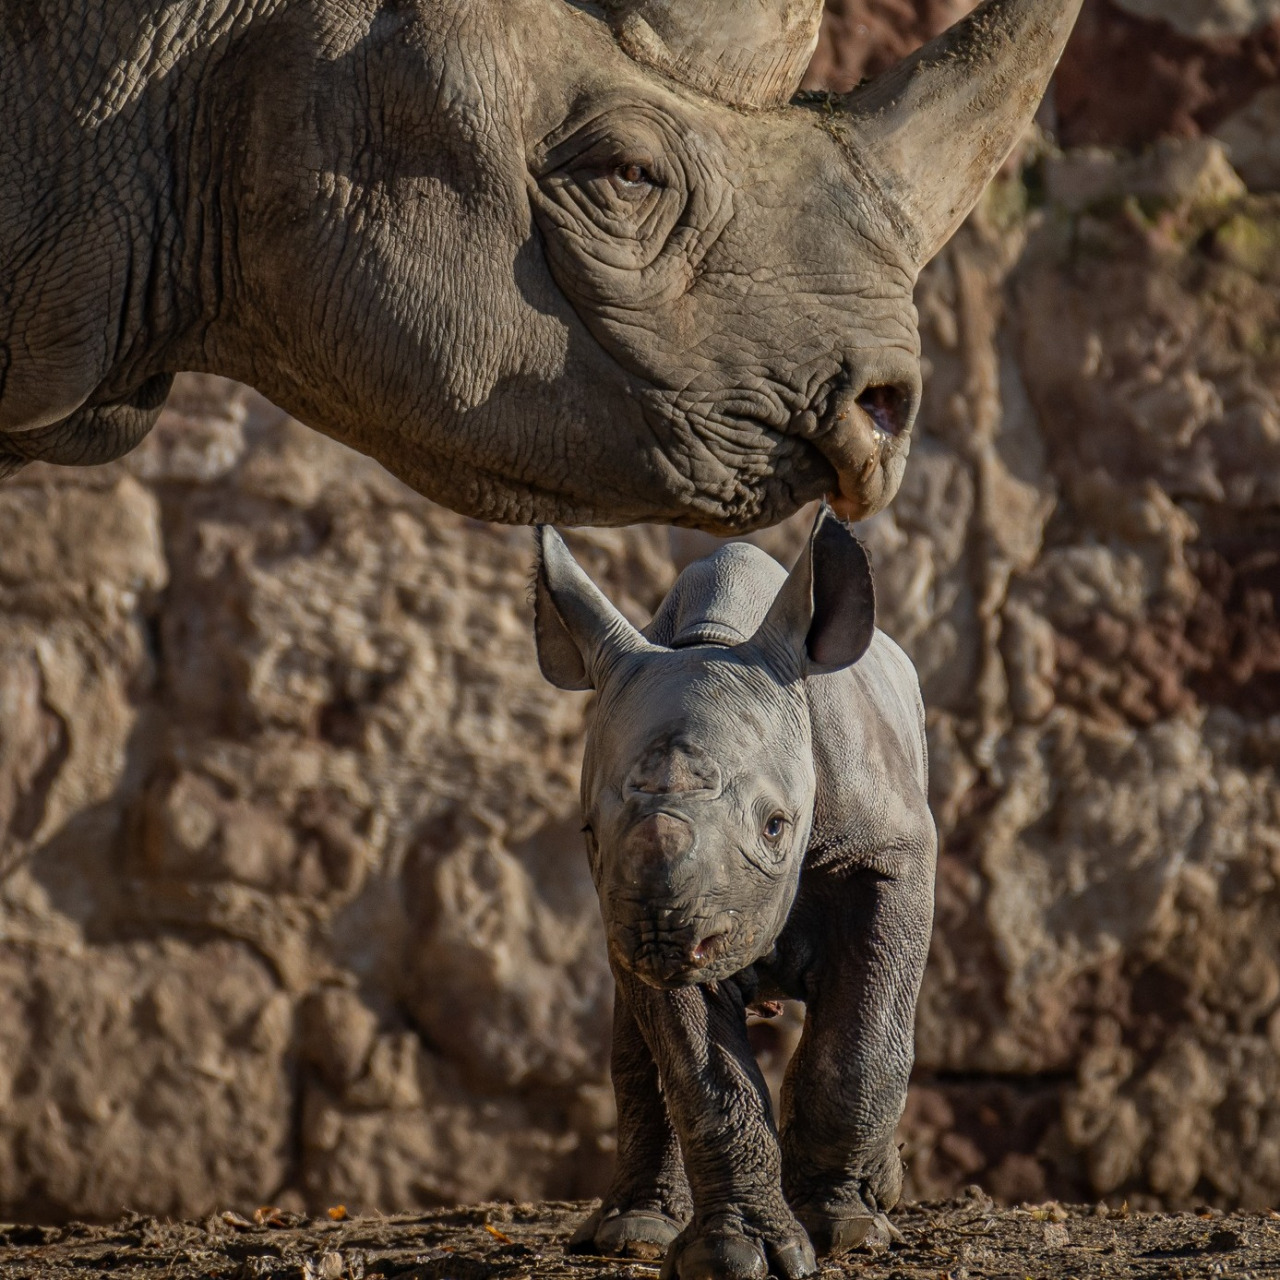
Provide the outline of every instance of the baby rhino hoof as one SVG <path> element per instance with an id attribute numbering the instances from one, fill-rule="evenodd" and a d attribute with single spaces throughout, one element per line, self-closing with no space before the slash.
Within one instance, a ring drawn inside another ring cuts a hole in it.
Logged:
<path id="1" fill-rule="evenodd" d="M 807 1231 L 817 1254 L 824 1257 L 841 1255 L 856 1250 L 878 1253 L 887 1250 L 894 1241 L 902 1238 L 883 1213 L 867 1211 L 846 1216 L 798 1209 L 797 1214 Z"/>
<path id="2" fill-rule="evenodd" d="M 573 1252 L 651 1261 L 663 1258 L 682 1227 L 676 1221 L 657 1211 L 637 1210 L 607 1212 L 598 1209 L 579 1227 L 570 1240 L 569 1249 Z"/>
<path id="3" fill-rule="evenodd" d="M 817 1271 L 814 1253 L 807 1240 L 798 1238 L 762 1243 L 726 1225 L 677 1241 L 668 1255 L 660 1280 L 765 1280 L 770 1274 L 783 1280 L 801 1280 Z"/>

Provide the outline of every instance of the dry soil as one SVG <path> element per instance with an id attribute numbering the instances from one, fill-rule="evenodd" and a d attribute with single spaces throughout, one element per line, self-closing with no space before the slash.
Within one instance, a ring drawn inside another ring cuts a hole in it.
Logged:
<path id="1" fill-rule="evenodd" d="M 136 1215 L 113 1225 L 0 1226 L 0 1280 L 83 1280 L 91 1276 L 169 1280 L 220 1277 L 230 1280 L 497 1280 L 657 1280 L 656 1266 L 566 1254 L 563 1242 L 590 1205 L 548 1201 L 542 1204 L 488 1205 L 407 1215 L 312 1219 L 264 1207 L 249 1218 L 229 1211 L 200 1222 L 167 1222 Z M 1163 1278 L 1280 1276 L 1280 1214 L 1153 1214 L 1057 1205 L 1000 1209 L 976 1191 L 965 1199 L 911 1205 L 893 1215 L 901 1240 L 880 1256 L 860 1255 L 838 1267 L 824 1268 L 822 1280 L 1006 1280 L 1045 1280 L 1072 1277 Z"/>

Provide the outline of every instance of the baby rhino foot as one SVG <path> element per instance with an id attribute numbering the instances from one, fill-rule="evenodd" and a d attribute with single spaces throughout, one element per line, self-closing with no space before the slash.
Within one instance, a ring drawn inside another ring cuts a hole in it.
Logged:
<path id="1" fill-rule="evenodd" d="M 568 1247 L 571 1252 L 597 1254 L 601 1256 L 631 1258 L 639 1260 L 662 1259 L 681 1230 L 680 1223 L 658 1210 L 606 1210 L 602 1207 L 587 1218 L 572 1236 Z"/>
<path id="2" fill-rule="evenodd" d="M 817 1271 L 814 1252 L 798 1223 L 778 1233 L 757 1231 L 741 1219 L 730 1215 L 719 1215 L 701 1224 L 695 1222 L 685 1229 L 673 1243 L 664 1263 L 661 1280 L 764 1280 L 771 1275 L 781 1280 L 801 1280 Z"/>
<path id="3" fill-rule="evenodd" d="M 855 1250 L 880 1252 L 903 1239 L 886 1217 L 884 1210 L 892 1208 L 900 1198 L 903 1179 L 903 1167 L 897 1146 L 891 1143 L 886 1145 L 880 1157 L 868 1163 L 868 1171 L 858 1179 L 833 1182 L 815 1178 L 799 1195 L 792 1189 L 789 1197 L 796 1216 L 804 1226 L 819 1257 L 836 1256 Z"/>
<path id="4" fill-rule="evenodd" d="M 845 1206 L 836 1211 L 802 1207 L 797 1209 L 797 1216 L 805 1227 L 817 1256 L 837 1256 L 855 1250 L 864 1250 L 875 1253 L 888 1249 L 895 1240 L 901 1240 L 901 1236 L 883 1213 L 865 1208 L 857 1211 Z"/>

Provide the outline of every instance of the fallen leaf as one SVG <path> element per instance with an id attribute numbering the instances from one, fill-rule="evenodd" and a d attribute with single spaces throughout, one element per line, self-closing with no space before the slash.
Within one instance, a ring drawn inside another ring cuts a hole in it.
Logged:
<path id="1" fill-rule="evenodd" d="M 1031 1215 L 1034 1220 L 1055 1223 L 1067 1222 L 1069 1216 L 1061 1204 L 1055 1201 L 1051 1201 L 1032 1208 Z"/>
<path id="2" fill-rule="evenodd" d="M 263 1206 L 254 1211 L 254 1219 L 255 1223 L 278 1229 L 290 1229 L 302 1225 L 306 1220 L 305 1215 L 284 1210 L 277 1206 Z"/>

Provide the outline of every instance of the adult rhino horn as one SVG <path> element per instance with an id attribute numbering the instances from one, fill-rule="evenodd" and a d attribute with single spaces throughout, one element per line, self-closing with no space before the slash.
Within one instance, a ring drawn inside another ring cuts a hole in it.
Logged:
<path id="1" fill-rule="evenodd" d="M 823 7 L 822 0 L 614 0 L 605 2 L 618 43 L 630 56 L 705 94 L 735 106 L 755 108 L 781 107 L 795 94 L 816 47 Z"/>
<path id="2" fill-rule="evenodd" d="M 850 126 L 856 159 L 886 195 L 918 267 L 930 260 L 957 230 L 1031 121 L 1050 80 L 1081 7 L 1082 0 L 986 0 L 969 15 L 878 78 L 842 97 L 842 114 Z"/>

